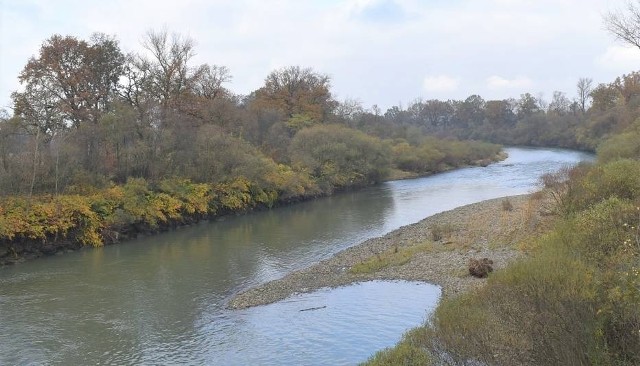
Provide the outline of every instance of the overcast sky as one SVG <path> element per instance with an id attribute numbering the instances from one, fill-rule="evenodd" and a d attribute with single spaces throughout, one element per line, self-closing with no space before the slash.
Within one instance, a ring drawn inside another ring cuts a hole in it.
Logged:
<path id="1" fill-rule="evenodd" d="M 92 32 L 101 32 L 116 36 L 125 52 L 141 51 L 140 43 L 146 31 L 164 29 L 191 37 L 197 44 L 194 64 L 205 63 L 228 66 L 233 77 L 228 87 L 235 93 L 246 94 L 260 87 L 269 72 L 282 66 L 301 65 L 331 76 L 334 95 L 341 100 L 348 98 L 359 100 L 367 108 L 375 104 L 384 109 L 393 105 L 405 105 L 416 99 L 462 99 L 476 93 L 487 99 L 517 98 L 526 91 L 549 100 L 554 90 L 565 91 L 570 98 L 575 96 L 575 82 L 581 77 L 592 77 L 596 83 L 612 81 L 616 76 L 640 69 L 640 51 L 617 42 L 604 30 L 602 15 L 610 11 L 624 8 L 624 0 L 266 0 L 99 0 L 0 0 L 0 107 L 10 108 L 10 93 L 20 87 L 16 77 L 30 57 L 37 54 L 42 42 L 53 34 L 70 35 L 87 40 Z"/>

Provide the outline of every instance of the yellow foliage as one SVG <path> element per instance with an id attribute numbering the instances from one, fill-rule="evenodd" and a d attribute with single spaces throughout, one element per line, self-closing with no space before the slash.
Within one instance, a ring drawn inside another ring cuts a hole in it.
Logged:
<path id="1" fill-rule="evenodd" d="M 166 179 L 160 182 L 160 190 L 182 201 L 180 211 L 190 215 L 196 214 L 206 214 L 208 211 L 208 203 L 211 198 L 210 195 L 211 188 L 209 185 L 200 183 L 193 183 L 187 179 Z"/>
<path id="2" fill-rule="evenodd" d="M 228 183 L 221 183 L 214 185 L 213 189 L 222 207 L 228 210 L 239 211 L 248 208 L 252 200 L 251 195 L 249 191 L 250 187 L 249 181 L 242 177 L 239 177 Z"/>
<path id="3" fill-rule="evenodd" d="M 72 231 L 78 241 L 86 245 L 101 245 L 102 241 L 98 233 L 101 227 L 101 221 L 98 215 L 91 208 L 89 198 L 75 195 L 53 197 L 47 196 L 35 197 L 30 201 L 20 198 L 13 198 L 5 199 L 2 203 L 3 208 L 0 218 L 0 239 L 11 240 L 18 238 L 24 238 L 43 241 L 60 236 L 65 237 Z"/>
<path id="4" fill-rule="evenodd" d="M 320 192 L 317 186 L 306 171 L 295 171 L 286 165 L 278 164 L 277 170 L 268 172 L 264 178 L 267 183 L 273 188 L 274 194 L 277 196 L 272 197 L 274 202 L 280 197 L 285 200 L 290 198 L 311 196 L 318 195 Z"/>

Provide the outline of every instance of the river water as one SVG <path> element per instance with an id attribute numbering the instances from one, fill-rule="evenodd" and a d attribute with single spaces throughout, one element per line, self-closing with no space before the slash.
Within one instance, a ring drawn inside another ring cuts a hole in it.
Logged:
<path id="1" fill-rule="evenodd" d="M 407 329 L 420 325 L 437 302 L 440 292 L 437 286 L 407 282 L 372 282 L 296 296 L 275 304 L 237 311 L 225 310 L 225 303 L 238 290 L 273 279 L 326 258 L 343 249 L 439 212 L 487 199 L 530 192 L 536 188 L 540 175 L 580 161 L 593 159 L 591 155 L 573 151 L 550 149 L 507 148 L 509 159 L 486 167 L 466 168 L 424 178 L 390 182 L 358 191 L 275 209 L 197 225 L 171 232 L 94 250 L 85 250 L 0 268 L 0 364 L 112 365 L 167 364 L 269 365 L 358 364 L 377 350 L 395 344 Z"/>

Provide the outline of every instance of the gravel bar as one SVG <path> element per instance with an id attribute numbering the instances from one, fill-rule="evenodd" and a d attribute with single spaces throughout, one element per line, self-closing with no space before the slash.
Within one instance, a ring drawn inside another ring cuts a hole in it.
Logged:
<path id="1" fill-rule="evenodd" d="M 548 210 L 548 204 L 541 194 L 532 194 L 493 199 L 457 208 L 428 217 L 417 223 L 401 227 L 381 237 L 373 238 L 342 251 L 330 258 L 304 269 L 292 272 L 281 278 L 243 291 L 232 297 L 228 303 L 229 309 L 241 309 L 276 302 L 296 294 L 312 292 L 322 288 L 333 288 L 373 280 L 396 280 L 421 281 L 441 286 L 444 296 L 451 296 L 481 284 L 486 280 L 470 276 L 468 272 L 468 261 L 472 258 L 488 258 L 492 260 L 494 269 L 499 270 L 525 254 L 523 250 L 518 249 L 518 244 L 546 230 L 551 220 Z M 365 273 L 352 273 L 351 267 L 375 257 L 416 246 L 423 249 L 414 252 L 406 263 L 385 267 Z"/>

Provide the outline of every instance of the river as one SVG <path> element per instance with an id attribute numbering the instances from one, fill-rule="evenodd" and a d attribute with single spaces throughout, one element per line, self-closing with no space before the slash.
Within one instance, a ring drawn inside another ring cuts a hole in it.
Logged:
<path id="1" fill-rule="evenodd" d="M 537 187 L 539 175 L 592 158 L 591 154 L 555 149 L 507 148 L 509 159 L 486 167 L 466 168 L 419 179 L 389 182 L 357 191 L 261 212 L 204 223 L 162 234 L 133 240 L 123 244 L 54 256 L 0 269 L 0 364 L 105 365 L 176 364 L 247 365 L 356 364 L 378 350 L 393 345 L 407 329 L 420 325 L 437 302 L 440 288 L 431 285 L 405 282 L 372 282 L 296 296 L 275 304 L 237 311 L 225 310 L 225 303 L 236 291 L 273 279 L 326 258 L 341 250 L 442 211 L 488 199 L 531 192 Z"/>

